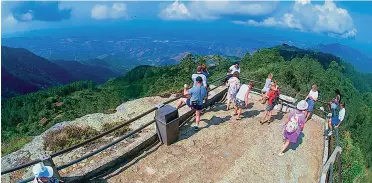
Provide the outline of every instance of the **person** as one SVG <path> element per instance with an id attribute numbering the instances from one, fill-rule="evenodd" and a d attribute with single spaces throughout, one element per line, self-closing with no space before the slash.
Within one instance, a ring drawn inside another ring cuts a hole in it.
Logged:
<path id="1" fill-rule="evenodd" d="M 229 67 L 229 69 L 227 75 L 225 79 L 225 82 L 226 84 L 228 80 L 232 77 L 234 76 L 232 75 L 236 72 L 240 73 L 240 68 L 238 63 L 235 64 Z"/>
<path id="2" fill-rule="evenodd" d="M 309 117 L 312 112 L 316 101 L 317 101 L 318 97 L 317 85 L 313 83 L 312 88 L 309 93 L 305 100 L 307 101 L 308 105 L 308 107 L 306 117 L 306 121 L 308 121 Z"/>
<path id="3" fill-rule="evenodd" d="M 49 166 L 45 166 L 41 163 L 37 163 L 39 164 L 34 165 L 32 169 L 32 171 L 34 175 L 35 179 L 34 177 L 33 183 L 63 183 L 65 182 L 54 177 L 53 176 L 53 168 Z"/>
<path id="4" fill-rule="evenodd" d="M 339 89 L 336 89 L 335 92 L 336 95 L 335 98 L 334 98 L 329 102 L 328 107 L 329 111 L 331 111 L 332 115 L 332 117 L 336 115 L 336 110 L 339 105 L 339 104 L 341 101 L 341 94 Z"/>
<path id="5" fill-rule="evenodd" d="M 234 64 L 236 65 L 229 66 L 231 67 L 229 68 L 230 74 L 234 74 L 236 72 L 240 73 L 240 68 L 238 63 Z"/>
<path id="6" fill-rule="evenodd" d="M 250 92 L 250 91 L 254 86 L 254 85 L 253 81 L 250 81 L 248 85 L 243 84 L 240 88 L 236 96 L 235 105 L 235 111 L 234 115 L 238 115 L 237 116 L 236 120 L 241 120 L 241 116 L 242 110 L 243 108 L 247 108 L 248 106 L 248 99 Z"/>
<path id="7" fill-rule="evenodd" d="M 262 90 L 261 91 L 262 98 L 259 100 L 262 101 L 263 103 L 266 102 L 262 100 L 264 100 L 264 95 L 268 93 L 270 89 L 270 83 L 272 82 L 273 74 L 271 73 L 269 73 L 264 86 Z"/>
<path id="8" fill-rule="evenodd" d="M 207 69 L 206 65 L 204 64 L 202 64 L 201 68 L 202 66 L 202 74 L 206 76 L 206 78 L 209 78 L 211 76 Z"/>
<path id="9" fill-rule="evenodd" d="M 278 155 L 283 156 L 285 151 L 291 143 L 297 143 L 298 138 L 301 133 L 303 129 L 303 124 L 305 123 L 306 113 L 305 111 L 308 107 L 308 103 L 304 100 L 303 100 L 298 103 L 296 107 L 297 109 L 292 111 L 289 116 L 287 121 L 286 122 L 283 126 L 283 134 L 284 140 L 283 138 L 284 143 L 280 152 Z"/>
<path id="10" fill-rule="evenodd" d="M 182 98 L 178 101 L 177 105 L 177 109 L 179 109 L 182 105 L 184 103 L 190 107 L 191 108 L 196 110 L 196 125 L 194 126 L 194 130 L 197 131 L 199 130 L 199 125 L 201 112 L 203 103 L 203 99 L 207 96 L 207 92 L 205 87 L 202 85 L 203 79 L 200 77 L 198 77 L 195 79 L 197 84 L 190 89 L 188 91 L 187 86 L 187 84 L 184 85 L 184 95 L 189 95 L 192 97 L 188 98 Z"/>
<path id="11" fill-rule="evenodd" d="M 196 78 L 199 77 L 201 77 L 203 81 L 202 82 L 203 85 L 206 89 L 207 87 L 207 80 L 206 76 L 202 73 L 202 68 L 199 64 L 199 66 L 197 66 L 197 72 L 194 74 L 192 74 L 192 79 L 194 83 L 193 86 L 196 86 L 197 84 Z"/>
<path id="12" fill-rule="evenodd" d="M 238 91 L 240 86 L 239 73 L 237 72 L 235 72 L 232 77 L 228 80 L 227 84 L 228 86 L 227 97 L 227 108 L 225 109 L 229 110 L 230 106 L 230 102 L 233 101 L 234 103 L 236 96 L 236 95 Z"/>
<path id="13" fill-rule="evenodd" d="M 340 110 L 338 116 L 333 116 L 333 117 L 329 119 L 328 123 L 329 127 L 329 131 L 328 136 L 330 136 L 334 133 L 333 128 L 338 129 L 345 117 L 346 110 L 345 109 L 345 103 L 341 102 L 340 105 Z"/>
<path id="14" fill-rule="evenodd" d="M 272 109 L 273 111 L 274 107 L 278 101 L 280 93 L 280 91 L 278 90 L 275 82 L 272 82 L 270 85 L 270 91 L 264 97 L 268 99 L 264 115 L 260 121 L 261 125 L 262 124 L 264 123 L 267 116 L 268 116 L 268 121 L 272 120 L 271 119 L 272 113 Z"/>

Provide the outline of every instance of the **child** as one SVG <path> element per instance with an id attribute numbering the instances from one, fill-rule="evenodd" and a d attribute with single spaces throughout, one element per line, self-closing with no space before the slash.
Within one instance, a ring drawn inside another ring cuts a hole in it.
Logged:
<path id="1" fill-rule="evenodd" d="M 245 85 L 245 84 L 241 86 L 236 96 L 235 104 L 235 114 L 233 115 L 237 115 L 237 116 L 236 120 L 240 120 L 241 118 L 242 109 L 248 107 L 248 99 L 250 91 L 254 86 L 254 85 L 253 81 L 250 81 L 248 85 Z"/>
<path id="2" fill-rule="evenodd" d="M 276 103 L 280 94 L 278 88 L 277 90 L 276 83 L 274 82 L 272 82 L 270 87 L 270 91 L 264 97 L 264 98 L 268 98 L 268 104 L 266 105 L 265 114 L 260 121 L 261 125 L 262 124 L 264 123 L 267 116 L 268 116 L 268 121 L 272 120 L 271 119 L 272 113 L 273 108 L 274 110 L 275 103 Z M 275 99 L 276 101 L 274 101 Z"/>

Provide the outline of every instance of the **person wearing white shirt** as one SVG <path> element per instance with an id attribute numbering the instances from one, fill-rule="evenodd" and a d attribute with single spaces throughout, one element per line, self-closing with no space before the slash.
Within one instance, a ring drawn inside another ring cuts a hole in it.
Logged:
<path id="1" fill-rule="evenodd" d="M 315 84 L 311 86 L 313 87 L 312 88 L 309 93 L 305 100 L 307 101 L 308 105 L 307 113 L 306 117 L 306 121 L 308 121 L 308 119 L 313 110 L 316 100 L 317 102 L 318 96 L 317 85 Z"/>
<path id="2" fill-rule="evenodd" d="M 328 136 L 331 136 L 333 134 L 333 130 L 331 129 L 335 128 L 339 128 L 340 125 L 343 120 L 344 120 L 346 111 L 345 108 L 345 103 L 341 102 L 340 104 L 340 108 L 339 115 L 337 116 L 335 116 L 329 119 L 328 124 L 329 124 L 329 128 L 330 132 L 329 130 Z"/>
<path id="3" fill-rule="evenodd" d="M 239 64 L 235 64 L 235 65 L 230 66 L 229 70 L 231 75 L 237 71 L 239 73 L 240 73 L 240 69 Z"/>

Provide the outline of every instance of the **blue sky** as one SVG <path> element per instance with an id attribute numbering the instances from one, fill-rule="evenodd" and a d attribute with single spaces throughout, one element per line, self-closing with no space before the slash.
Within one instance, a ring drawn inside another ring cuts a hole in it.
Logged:
<path id="1" fill-rule="evenodd" d="M 276 1 L 254 2 L 220 1 L 216 2 L 206 1 L 176 1 L 154 2 L 131 2 L 127 1 L 119 2 L 73 2 L 69 1 L 57 2 L 2 2 L 2 11 L 1 15 L 3 35 L 8 35 L 42 29 L 49 29 L 70 28 L 77 29 L 88 26 L 104 27 L 109 24 L 119 25 L 132 25 L 136 21 L 141 22 L 134 25 L 141 27 L 150 24 L 160 24 L 166 27 L 175 26 L 174 22 L 190 24 L 195 23 L 202 29 L 200 22 L 205 22 L 208 26 L 221 24 L 243 30 L 252 28 L 264 32 L 277 32 L 275 34 L 297 34 L 300 40 L 315 36 L 319 39 L 333 39 L 342 42 L 357 42 L 362 44 L 371 45 L 372 41 L 370 30 L 372 30 L 372 2 L 315 1 L 305 0 L 285 2 Z"/>

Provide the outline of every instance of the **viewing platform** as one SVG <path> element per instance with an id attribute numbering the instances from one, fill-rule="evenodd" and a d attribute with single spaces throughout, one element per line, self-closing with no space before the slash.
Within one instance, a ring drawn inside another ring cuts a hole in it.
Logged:
<path id="1" fill-rule="evenodd" d="M 258 102 L 259 96 L 251 94 L 248 109 L 243 110 L 243 116 L 242 120 L 236 120 L 233 109 L 226 111 L 226 103 L 217 103 L 203 113 L 201 117 L 200 130 L 196 132 L 191 128 L 195 120 L 191 119 L 181 128 L 178 141 L 168 146 L 158 143 L 137 156 L 132 160 L 113 170 L 109 173 L 95 178 L 90 181 L 95 182 L 167 182 L 171 183 L 176 182 L 273 182 L 287 183 L 291 182 L 312 183 L 319 181 L 321 169 L 323 163 L 324 139 L 323 135 L 324 119 L 314 115 L 306 124 L 297 144 L 292 144 L 282 157 L 277 155 L 283 144 L 282 126 L 288 118 L 288 114 L 273 110 L 273 116 L 274 120 L 270 123 L 260 124 L 259 120 L 265 110 L 265 105 Z"/>

